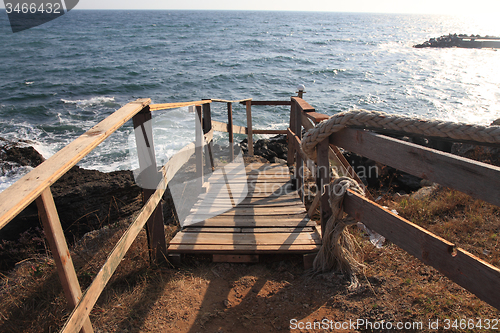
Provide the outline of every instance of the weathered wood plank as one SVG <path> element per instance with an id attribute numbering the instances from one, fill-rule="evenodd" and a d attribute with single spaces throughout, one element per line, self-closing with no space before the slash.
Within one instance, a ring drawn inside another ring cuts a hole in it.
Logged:
<path id="1" fill-rule="evenodd" d="M 269 234 L 257 233 L 253 234 L 249 233 L 188 233 L 182 231 L 177 233 L 175 237 L 170 241 L 170 245 L 182 244 L 185 245 L 264 245 L 290 245 L 294 244 L 298 245 L 319 244 L 321 243 L 318 234 L 313 232 L 311 233 L 302 232 L 292 233 L 283 233 Z"/>
<path id="2" fill-rule="evenodd" d="M 452 280 L 494 307 L 500 310 L 500 269 L 489 264 L 467 252 L 459 248 L 455 248 L 454 244 L 433 234 L 421 227 L 412 223 L 372 202 L 350 190 L 344 198 L 344 208 L 346 212 L 357 220 L 362 222 L 369 228 L 380 234 L 407 252 L 419 259 L 424 263 L 433 267 Z"/>
<path id="3" fill-rule="evenodd" d="M 246 98 L 248 99 L 232 100 L 217 99 L 213 99 L 210 101 L 214 102 L 231 103 L 241 103 L 243 104 L 245 102 L 250 101 L 253 99 L 251 98 Z"/>
<path id="4" fill-rule="evenodd" d="M 141 172 L 140 176 L 143 180 L 139 183 L 143 188 L 143 202 L 146 203 L 150 196 L 154 194 L 156 188 L 161 178 L 161 174 L 157 169 L 152 129 L 152 115 L 147 106 L 144 109 L 133 117 L 133 124 L 138 154 L 139 164 Z M 146 223 L 146 228 L 150 258 L 152 262 L 158 264 L 165 261 L 167 254 L 164 230 L 164 222 L 162 205 L 161 201 L 158 206 Z"/>
<path id="5" fill-rule="evenodd" d="M 314 227 L 299 227 L 295 228 L 291 227 L 281 227 L 283 228 L 275 227 L 262 227 L 258 228 L 246 227 L 242 227 L 241 230 L 242 233 L 298 233 L 303 232 L 308 233 L 312 233 L 316 231 Z"/>
<path id="6" fill-rule="evenodd" d="M 157 111 L 176 108 L 192 106 L 197 105 L 201 105 L 209 103 L 211 103 L 211 100 L 202 100 L 200 101 L 185 102 L 175 103 L 151 104 L 150 106 L 150 110 L 153 111 Z"/>
<path id="7" fill-rule="evenodd" d="M 253 105 L 261 105 L 270 106 L 287 105 L 291 105 L 291 102 L 289 101 L 262 101 L 252 100 L 251 103 Z M 241 102 L 241 104 L 245 104 L 245 102 Z"/>
<path id="8" fill-rule="evenodd" d="M 254 154 L 253 141 L 253 131 L 252 124 L 251 105 L 252 105 L 251 101 L 247 101 L 246 104 L 247 127 L 247 140 L 248 146 L 247 144 L 248 150 L 248 154 L 251 156 L 255 155 Z"/>
<path id="9" fill-rule="evenodd" d="M 127 104 L 102 121 L 55 154 L 19 180 L 11 186 L 0 193 L 0 229 L 2 228 L 33 201 L 48 187 L 54 183 L 85 156 L 114 132 L 152 101 L 149 99 L 139 99 L 135 101 Z"/>
<path id="10" fill-rule="evenodd" d="M 35 199 L 44 229 L 44 233 L 48 241 L 57 269 L 60 281 L 61 281 L 68 305 L 71 310 L 75 308 L 82 294 L 81 290 L 71 257 L 57 211 L 50 187 L 43 191 L 39 198 Z M 93 330 L 89 317 L 87 315 L 84 319 L 83 325 L 80 331 L 82 333 L 91 333 Z"/>
<path id="11" fill-rule="evenodd" d="M 225 123 L 213 120 L 212 121 L 212 126 L 215 131 L 224 132 L 229 132 L 229 125 Z M 233 134 L 247 134 L 247 128 L 242 126 L 234 125 L 232 126 L 233 130 Z"/>
<path id="12" fill-rule="evenodd" d="M 326 224 L 328 220 L 332 215 L 332 211 L 329 202 L 329 192 L 324 190 L 326 189 L 324 187 L 330 183 L 330 173 L 329 148 L 329 144 L 327 138 L 318 144 L 317 151 L 317 161 L 318 167 L 316 183 L 318 189 L 318 193 L 321 197 L 320 202 L 320 211 L 321 233 L 323 235 L 325 234 Z"/>
<path id="13" fill-rule="evenodd" d="M 96 302 L 114 272 L 126 253 L 147 221 L 158 205 L 166 189 L 167 183 L 162 179 L 155 193 L 149 199 L 142 209 L 137 217 L 120 239 L 108 256 L 105 263 L 89 287 L 85 292 L 75 308 L 61 331 L 63 333 L 75 332 L 80 329 Z"/>
<path id="14" fill-rule="evenodd" d="M 228 118 L 227 130 L 229 134 L 230 157 L 230 161 L 234 161 L 234 142 L 233 123 L 232 103 L 227 101 Z"/>
<path id="15" fill-rule="evenodd" d="M 231 245 L 233 244 L 225 245 L 190 245 L 177 244 L 169 246 L 169 253 L 204 253 L 213 254 L 217 253 L 222 254 L 236 254 L 240 253 L 245 254 L 267 254 L 271 253 L 276 254 L 287 253 L 285 254 L 301 253 L 311 253 L 319 251 L 320 245 L 318 244 L 301 245 L 295 244 L 271 245 Z"/>
<path id="16" fill-rule="evenodd" d="M 330 116 L 323 114 L 310 111 L 312 112 L 304 112 L 304 114 L 302 114 L 316 123 L 318 123 L 324 120 L 326 120 L 330 118 Z"/>
<path id="17" fill-rule="evenodd" d="M 196 174 L 197 184 L 198 188 L 202 188 L 204 180 L 203 159 L 203 149 L 204 141 L 203 143 L 202 114 L 202 110 L 201 106 L 196 105 L 195 108 L 195 152 Z"/>
<path id="18" fill-rule="evenodd" d="M 330 136 L 330 143 L 340 146 L 348 150 L 416 176 L 433 181 L 445 186 L 451 187 L 470 195 L 496 205 L 500 207 L 500 167 L 490 165 L 410 143 L 378 134 L 358 130 L 346 129 Z"/>
<path id="19" fill-rule="evenodd" d="M 303 99 L 298 97 L 291 97 L 292 102 L 294 101 L 297 105 L 297 106 L 300 111 L 309 112 L 313 112 L 316 110 L 310 104 Z"/>
<path id="20" fill-rule="evenodd" d="M 214 227 L 187 227 L 183 229 L 182 228 L 182 232 L 206 233 L 240 233 L 242 229 L 240 228 L 234 228 Z"/>
<path id="21" fill-rule="evenodd" d="M 275 135 L 282 134 L 287 134 L 287 130 L 268 129 L 267 129 L 254 129 L 253 132 L 253 134 L 277 134 Z"/>
<path id="22" fill-rule="evenodd" d="M 295 149 L 296 154 L 295 161 L 295 176 L 297 183 L 297 191 L 301 199 L 304 200 L 304 160 L 301 154 L 301 149 Z M 300 105 L 300 102 L 306 102 L 299 98 L 292 97 L 292 102 L 291 112 L 295 113 L 295 120 L 294 137 L 300 141 L 301 141 L 302 137 L 302 107 L 306 105 Z"/>
<path id="23" fill-rule="evenodd" d="M 311 217 L 313 216 L 316 211 L 316 210 L 320 203 L 321 199 L 321 194 L 319 193 L 317 193 L 308 211 L 308 216 Z"/>

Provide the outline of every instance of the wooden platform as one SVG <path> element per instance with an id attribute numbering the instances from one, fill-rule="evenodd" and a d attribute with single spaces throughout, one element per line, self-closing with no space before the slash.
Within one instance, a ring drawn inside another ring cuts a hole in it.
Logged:
<path id="1" fill-rule="evenodd" d="M 226 168 L 224 173 L 215 173 L 210 177 L 208 191 L 200 195 L 190 214 L 185 220 L 183 229 L 171 240 L 168 250 L 169 253 L 199 253 L 219 255 L 228 255 L 226 259 L 236 261 L 255 258 L 251 256 L 243 257 L 238 255 L 274 254 L 279 253 L 310 253 L 317 252 L 321 244 L 321 238 L 315 222 L 310 220 L 303 204 L 297 192 L 292 186 L 287 165 L 273 164 L 253 163 L 245 166 Z"/>

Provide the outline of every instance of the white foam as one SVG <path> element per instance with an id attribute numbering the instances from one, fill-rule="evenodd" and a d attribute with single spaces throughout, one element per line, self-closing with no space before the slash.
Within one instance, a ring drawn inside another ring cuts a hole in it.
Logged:
<path id="1" fill-rule="evenodd" d="M 61 99 L 62 102 L 66 104 L 73 104 L 79 106 L 84 106 L 82 107 L 89 106 L 103 104 L 110 102 L 114 102 L 116 98 L 112 97 L 109 97 L 102 96 L 98 97 L 94 97 L 89 99 L 71 100 Z"/>

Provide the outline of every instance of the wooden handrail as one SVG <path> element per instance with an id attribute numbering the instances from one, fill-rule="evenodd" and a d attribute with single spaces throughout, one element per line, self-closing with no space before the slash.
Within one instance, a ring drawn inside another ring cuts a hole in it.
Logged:
<path id="1" fill-rule="evenodd" d="M 82 326 L 85 319 L 90 313 L 97 300 L 119 264 L 143 227 L 160 202 L 168 184 L 168 179 L 162 178 L 156 190 L 141 210 L 137 217 L 117 243 L 89 287 L 84 293 L 81 299 L 72 312 L 61 331 L 62 333 L 69 332 L 77 332 Z"/>
<path id="2" fill-rule="evenodd" d="M 0 194 L 0 229 L 2 228 L 39 196 L 46 189 L 56 181 L 91 151 L 136 114 L 150 104 L 151 100 L 149 99 L 139 99 L 124 106 L 76 139 L 2 192 Z"/>
<path id="3" fill-rule="evenodd" d="M 212 126 L 215 131 L 224 132 L 229 132 L 229 125 L 223 122 L 216 121 L 212 120 Z M 258 129 L 254 129 L 252 134 L 287 134 L 287 130 L 272 130 Z M 233 133 L 236 134 L 248 134 L 248 131 L 246 127 L 235 125 L 233 125 Z"/>
<path id="4" fill-rule="evenodd" d="M 150 105 L 150 111 L 157 111 L 171 109 L 196 105 L 200 105 L 207 104 L 212 102 L 212 100 L 201 100 L 199 101 L 185 102 L 173 103 L 153 104 Z"/>
<path id="5" fill-rule="evenodd" d="M 348 192 L 344 197 L 344 210 L 358 221 L 362 221 L 366 226 L 380 234 L 402 249 L 419 259 L 425 264 L 433 267 L 452 280 L 494 307 L 500 310 L 500 269 L 491 265 L 460 248 L 456 248 L 454 244 L 395 214 L 375 203 L 361 196 L 352 190 L 348 190 Z"/>
<path id="6" fill-rule="evenodd" d="M 367 131 L 348 129 L 330 135 L 329 142 L 353 152 L 421 178 L 427 179 L 445 186 L 451 187 L 470 195 L 498 206 L 500 206 L 500 167 L 472 160 L 436 150 Z"/>
<path id="7" fill-rule="evenodd" d="M 291 105 L 291 101 L 261 101 L 251 100 L 251 105 L 270 106 L 277 106 L 282 105 L 287 106 Z M 246 102 L 240 102 L 240 104 L 246 104 Z"/>
<path id="8" fill-rule="evenodd" d="M 212 102 L 232 103 L 240 103 L 245 104 L 245 102 L 253 100 L 251 99 L 253 98 L 248 98 L 246 99 L 237 100 L 233 100 L 215 99 L 211 99 Z"/>

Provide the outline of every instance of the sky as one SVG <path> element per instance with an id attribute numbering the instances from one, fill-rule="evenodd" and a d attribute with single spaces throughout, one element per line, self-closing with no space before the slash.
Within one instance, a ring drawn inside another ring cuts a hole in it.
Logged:
<path id="1" fill-rule="evenodd" d="M 480 15 L 486 13 L 500 15 L 500 0 L 379 0 L 252 0 L 248 1 L 228 0 L 111 0 L 80 0 L 76 8 L 81 9 L 164 9 L 168 10 L 181 9 L 224 10 L 285 10 L 308 11 L 355 12 L 388 13 L 442 14 L 462 15 L 466 14 Z"/>

